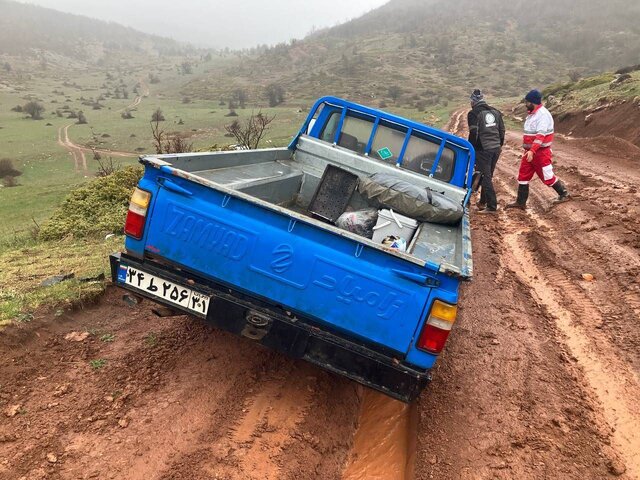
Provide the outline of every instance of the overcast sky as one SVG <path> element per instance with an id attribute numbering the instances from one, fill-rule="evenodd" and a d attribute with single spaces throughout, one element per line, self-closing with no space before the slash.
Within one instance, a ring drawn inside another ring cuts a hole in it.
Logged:
<path id="1" fill-rule="evenodd" d="M 145 32 L 163 35 L 200 46 L 242 48 L 262 44 L 271 44 L 305 36 L 313 27 L 320 28 L 334 25 L 360 15 L 387 2 L 389 0 L 18 0 L 24 3 L 30 3 L 68 12 L 119 23 Z"/>

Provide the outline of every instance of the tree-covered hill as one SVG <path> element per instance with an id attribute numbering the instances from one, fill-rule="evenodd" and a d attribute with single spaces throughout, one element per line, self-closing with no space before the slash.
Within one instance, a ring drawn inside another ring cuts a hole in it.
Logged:
<path id="1" fill-rule="evenodd" d="M 594 72 L 640 62 L 640 2 L 629 0 L 393 0 L 363 16 L 338 26 L 316 32 L 301 40 L 255 49 L 230 71 L 212 74 L 210 83 L 194 82 L 184 89 L 185 93 L 214 98 L 226 98 L 237 88 L 243 88 L 255 99 L 264 99 L 266 85 L 278 84 L 286 91 L 288 100 L 309 99 L 322 94 L 341 95 L 369 103 L 391 103 L 421 108 L 452 99 L 458 100 L 471 89 L 479 87 L 497 96 L 519 95 L 527 89 L 564 81 Z"/>

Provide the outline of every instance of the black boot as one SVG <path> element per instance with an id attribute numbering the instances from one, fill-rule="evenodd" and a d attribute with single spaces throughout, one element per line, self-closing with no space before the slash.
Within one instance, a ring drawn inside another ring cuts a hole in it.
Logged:
<path id="1" fill-rule="evenodd" d="M 526 203 L 528 198 L 529 192 L 529 184 L 520 184 L 518 188 L 517 198 L 515 203 L 508 204 L 505 208 L 515 208 L 523 210 L 526 209 Z"/>
<path id="2" fill-rule="evenodd" d="M 558 193 L 558 199 L 556 199 L 554 203 L 561 203 L 569 200 L 570 199 L 570 195 L 568 191 L 562 181 L 558 180 L 557 180 L 555 184 L 551 187 Z"/>

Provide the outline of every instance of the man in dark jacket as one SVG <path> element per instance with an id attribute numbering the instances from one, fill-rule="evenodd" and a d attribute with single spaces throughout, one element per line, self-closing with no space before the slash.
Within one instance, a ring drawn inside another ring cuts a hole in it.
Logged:
<path id="1" fill-rule="evenodd" d="M 469 140 L 476 150 L 476 170 L 482 173 L 480 200 L 477 205 L 480 213 L 495 213 L 497 209 L 497 198 L 493 183 L 493 176 L 505 138 L 505 128 L 501 112 L 487 104 L 481 91 L 477 89 L 470 95 L 471 110 L 468 114 Z"/>

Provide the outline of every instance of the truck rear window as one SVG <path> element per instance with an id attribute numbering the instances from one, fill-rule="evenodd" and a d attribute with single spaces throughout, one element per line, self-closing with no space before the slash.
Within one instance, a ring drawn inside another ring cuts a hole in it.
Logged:
<path id="1" fill-rule="evenodd" d="M 419 133 L 413 133 L 410 139 L 403 157 L 401 167 L 424 175 L 430 175 L 440 145 L 426 137 L 422 137 Z M 405 141 L 407 131 L 400 126 L 388 125 L 381 123 L 376 130 L 369 157 L 391 164 L 396 164 Z M 365 153 L 373 127 L 373 122 L 367 119 L 346 115 L 337 144 L 361 155 Z M 452 179 L 455 162 L 455 153 L 453 149 L 445 147 L 433 177 L 446 182 Z M 332 143 L 335 139 L 336 131 L 340 122 L 341 112 L 335 111 L 329 116 L 320 134 L 320 139 Z"/>

